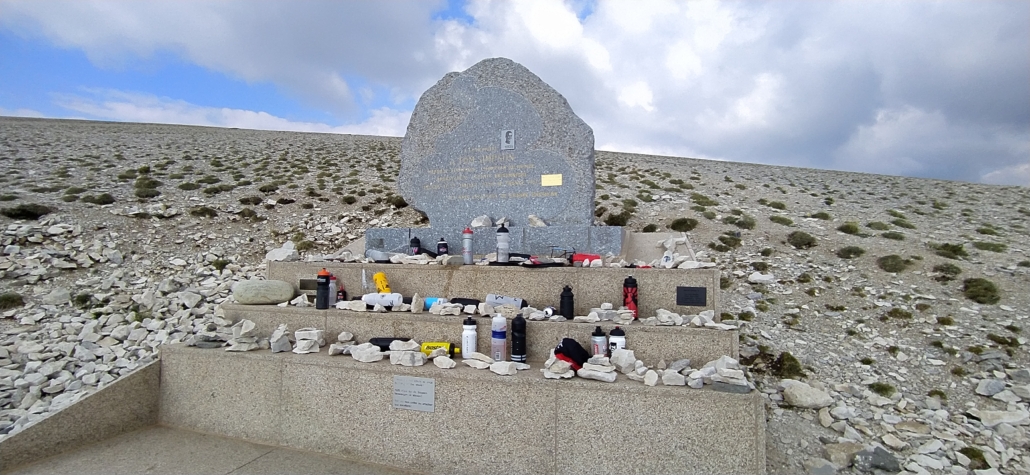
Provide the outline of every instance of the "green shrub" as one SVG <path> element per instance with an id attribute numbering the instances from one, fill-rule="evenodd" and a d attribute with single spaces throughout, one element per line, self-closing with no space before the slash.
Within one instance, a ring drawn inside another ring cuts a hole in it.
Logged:
<path id="1" fill-rule="evenodd" d="M 608 226 L 625 226 L 628 222 L 632 216 L 632 212 L 628 209 L 624 209 L 621 213 L 617 214 L 610 214 L 605 218 L 604 223 Z"/>
<path id="2" fill-rule="evenodd" d="M 733 225 L 739 228 L 750 230 L 756 226 L 756 222 L 754 218 L 745 214 L 740 215 L 730 215 L 723 218 L 723 222 L 726 224 Z"/>
<path id="3" fill-rule="evenodd" d="M 258 215 L 253 209 L 249 208 L 243 208 L 238 214 L 243 218 L 248 219 L 253 222 L 265 221 L 265 218 Z"/>
<path id="4" fill-rule="evenodd" d="M 18 199 L 18 196 L 13 194 L 3 194 L 1 195 L 0 196 L 0 201 L 12 201 Z"/>
<path id="5" fill-rule="evenodd" d="M 831 220 L 832 218 L 828 213 L 824 212 L 818 212 L 810 215 L 807 217 L 814 218 L 824 220 Z"/>
<path id="6" fill-rule="evenodd" d="M 890 397 L 896 392 L 896 388 L 890 384 L 878 382 L 875 382 L 868 385 L 868 388 L 873 392 L 883 397 Z"/>
<path id="7" fill-rule="evenodd" d="M 684 232 L 688 232 L 696 228 L 697 225 L 699 224 L 697 220 L 692 218 L 676 218 L 669 226 L 669 228 L 675 231 Z"/>
<path id="8" fill-rule="evenodd" d="M 956 260 L 962 257 L 967 257 L 968 253 L 963 248 L 962 244 L 952 244 L 946 243 L 936 244 L 932 243 L 928 246 L 934 250 L 936 255 L 943 257 Z"/>
<path id="9" fill-rule="evenodd" d="M 940 282 L 947 282 L 952 280 L 963 271 L 961 268 L 955 265 L 948 263 L 935 265 L 932 270 L 937 273 L 942 274 L 934 278 Z"/>
<path id="10" fill-rule="evenodd" d="M 251 196 L 247 197 L 239 198 L 239 202 L 244 205 L 251 205 L 251 206 L 260 204 L 263 202 L 263 198 L 256 196 Z"/>
<path id="11" fill-rule="evenodd" d="M 957 451 L 967 457 L 970 461 L 968 467 L 971 470 L 983 470 L 988 468 L 989 466 L 981 450 L 973 446 L 967 446 Z"/>
<path id="12" fill-rule="evenodd" d="M 213 218 L 217 216 L 217 211 L 212 208 L 205 206 L 200 206 L 190 210 L 190 215 L 197 217 Z"/>
<path id="13" fill-rule="evenodd" d="M 881 234 L 881 237 L 888 239 L 900 241 L 905 239 L 905 235 L 903 233 L 892 231 Z"/>
<path id="14" fill-rule="evenodd" d="M 795 357 L 788 352 L 782 352 L 771 364 L 770 366 L 774 375 L 782 379 L 799 379 L 806 376 L 801 364 Z"/>
<path id="15" fill-rule="evenodd" d="M 258 189 L 258 190 L 266 194 L 275 192 L 278 190 L 278 186 L 270 183 L 271 184 L 267 184 L 261 185 Z"/>
<path id="16" fill-rule="evenodd" d="M 866 224 L 868 228 L 879 231 L 884 231 L 889 229 L 889 225 L 883 222 L 873 221 L 875 222 L 870 222 Z"/>
<path id="17" fill-rule="evenodd" d="M 647 224 L 642 230 L 642 232 L 647 233 L 653 233 L 657 231 L 658 227 L 654 224 Z"/>
<path id="18" fill-rule="evenodd" d="M 404 199 L 404 198 L 398 195 L 394 195 L 387 199 L 387 203 L 399 209 L 403 208 L 408 206 L 408 203 Z"/>
<path id="19" fill-rule="evenodd" d="M 140 188 L 135 191 L 135 194 L 138 198 L 145 199 L 153 198 L 161 195 L 161 192 L 155 189 L 151 188 Z"/>
<path id="20" fill-rule="evenodd" d="M 760 251 L 760 255 L 764 257 L 768 257 L 772 255 L 775 251 L 771 248 L 764 248 Z"/>
<path id="21" fill-rule="evenodd" d="M 793 221 L 786 217 L 775 215 L 769 217 L 770 221 L 781 225 L 788 226 L 793 225 Z"/>
<path id="22" fill-rule="evenodd" d="M 295 203 L 296 200 L 289 198 L 278 198 L 276 201 L 277 204 L 279 204 L 283 205 Z"/>
<path id="23" fill-rule="evenodd" d="M 12 219 L 23 220 L 36 220 L 45 215 L 56 211 L 55 209 L 47 206 L 34 203 L 26 203 L 9 208 L 0 209 L 0 214 Z"/>
<path id="24" fill-rule="evenodd" d="M 847 234 L 854 235 L 859 233 L 859 227 L 857 223 L 853 222 L 846 222 L 838 227 L 837 230 L 843 233 Z"/>
<path id="25" fill-rule="evenodd" d="M 201 188 L 201 185 L 200 185 L 196 183 L 189 182 L 180 183 L 177 187 L 182 190 L 186 191 L 190 191 L 195 190 Z"/>
<path id="26" fill-rule="evenodd" d="M 218 177 L 211 175 L 206 175 L 196 181 L 199 183 L 211 185 L 218 183 L 221 181 Z"/>
<path id="27" fill-rule="evenodd" d="M 793 247 L 797 249 L 808 249 L 816 245 L 816 240 L 813 236 L 801 231 L 794 231 L 787 236 L 787 242 Z"/>
<path id="28" fill-rule="evenodd" d="M 89 195 L 82 198 L 82 201 L 85 202 L 98 205 L 104 205 L 113 204 L 115 201 L 114 197 L 108 193 L 103 193 L 98 195 Z"/>
<path id="29" fill-rule="evenodd" d="M 594 212 L 594 216 L 599 218 L 605 214 L 608 210 L 608 208 L 604 206 L 601 206 L 596 208 Z M 347 204 L 352 204 L 357 199 L 352 196 L 345 196 L 342 201 Z M 350 198 L 350 202 L 348 202 L 348 197 Z"/>
<path id="30" fill-rule="evenodd" d="M 702 211 L 702 216 L 709 220 L 714 220 L 716 217 L 716 213 L 712 211 L 704 211 L 703 213 Z"/>
<path id="31" fill-rule="evenodd" d="M 963 295 L 967 298 L 981 304 L 995 304 L 1000 300 L 999 291 L 996 285 L 991 281 L 981 278 L 971 278 L 963 280 Z"/>
<path id="32" fill-rule="evenodd" d="M 702 194 L 696 192 L 691 194 L 690 199 L 698 205 L 703 206 L 718 206 L 719 203 L 717 201 L 713 200 Z"/>
<path id="33" fill-rule="evenodd" d="M 848 246 L 838 250 L 836 254 L 839 258 L 846 259 L 850 259 L 862 256 L 866 252 L 862 248 L 854 246 Z"/>
<path id="34" fill-rule="evenodd" d="M 992 235 L 996 236 L 998 234 L 996 230 L 992 228 L 988 227 L 981 227 L 976 229 L 976 232 L 980 234 L 988 235 Z"/>
<path id="35" fill-rule="evenodd" d="M 80 194 L 87 191 L 89 191 L 85 188 L 74 186 L 68 188 L 63 192 L 67 195 L 78 194 Z"/>
<path id="36" fill-rule="evenodd" d="M 317 245 L 312 241 L 308 240 L 304 240 L 297 243 L 295 248 L 299 251 L 308 251 L 314 249 Z"/>
<path id="37" fill-rule="evenodd" d="M 768 263 L 759 261 L 760 262 L 753 262 L 751 263 L 751 267 L 755 270 L 760 272 L 764 272 L 768 270 L 770 266 L 769 265 Z"/>
<path id="38" fill-rule="evenodd" d="M 229 184 L 220 184 L 205 188 L 203 191 L 206 195 L 212 196 L 216 194 L 220 193 L 224 191 L 229 191 L 233 190 L 236 186 Z"/>
<path id="39" fill-rule="evenodd" d="M 954 325 L 954 321 L 953 317 L 949 316 L 946 316 L 942 317 L 938 317 L 937 319 L 937 323 L 941 325 L 948 326 Z"/>
<path id="40" fill-rule="evenodd" d="M 230 261 L 225 259 L 217 259 L 213 261 L 212 261 L 211 265 L 217 270 L 220 272 L 224 270 L 225 267 L 229 264 L 230 264 Z"/>
<path id="41" fill-rule="evenodd" d="M 1006 244 L 977 241 L 972 243 L 973 247 L 979 250 L 981 250 L 999 253 L 1004 252 L 1007 248 Z"/>
<path id="42" fill-rule="evenodd" d="M 145 189 L 155 189 L 161 186 L 163 183 L 148 176 L 144 176 L 136 179 L 134 186 L 134 188 L 138 190 Z"/>
<path id="43" fill-rule="evenodd" d="M 80 196 L 76 195 L 63 195 L 61 199 L 62 201 L 67 202 L 73 202 L 78 200 Z"/>
<path id="44" fill-rule="evenodd" d="M 0 295 L 0 310 L 6 310 L 15 308 L 23 306 L 25 303 L 22 296 L 20 294 L 13 292 L 5 292 Z"/>
<path id="45" fill-rule="evenodd" d="M 887 255 L 889 256 L 884 256 L 877 259 L 877 264 L 879 268 L 887 272 L 896 273 L 904 271 L 912 262 L 897 255 Z"/>
<path id="46" fill-rule="evenodd" d="M 1020 345 L 1016 337 L 1007 337 L 991 333 L 986 335 L 987 339 L 999 345 L 1014 348 L 1019 347 Z"/>
<path id="47" fill-rule="evenodd" d="M 1019 267 L 1030 267 L 1030 260 L 1025 260 L 1018 262 L 1016 265 Z"/>
<path id="48" fill-rule="evenodd" d="M 906 220 L 901 218 L 897 218 L 899 219 L 892 220 L 891 223 L 899 227 L 909 229 L 916 229 L 916 226 L 912 224 Z"/>

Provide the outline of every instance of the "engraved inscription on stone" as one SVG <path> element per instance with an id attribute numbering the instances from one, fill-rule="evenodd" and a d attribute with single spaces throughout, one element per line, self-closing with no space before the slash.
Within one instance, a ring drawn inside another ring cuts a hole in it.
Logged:
<path id="1" fill-rule="evenodd" d="M 508 217 L 512 226 L 527 226 L 529 215 L 535 215 L 551 225 L 593 225 L 594 174 L 592 130 L 574 114 L 564 98 L 527 69 L 507 59 L 496 58 L 482 61 L 464 72 L 449 74 L 423 95 L 413 112 L 402 146 L 401 167 L 397 185 L 406 201 L 427 215 L 433 227 L 465 227 L 477 216 L 486 215 L 496 219 Z"/>
<path id="2" fill-rule="evenodd" d="M 393 398 L 392 404 L 395 409 L 403 409 L 420 411 L 425 412 L 435 412 L 435 379 L 404 376 L 398 376 L 394 375 Z"/>

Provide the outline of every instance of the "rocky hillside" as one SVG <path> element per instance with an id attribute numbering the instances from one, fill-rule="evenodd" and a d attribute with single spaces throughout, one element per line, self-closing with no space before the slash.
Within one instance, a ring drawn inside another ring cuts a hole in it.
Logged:
<path id="1" fill-rule="evenodd" d="M 684 230 L 703 260 L 714 261 L 723 272 L 722 319 L 741 322 L 741 359 L 768 401 L 768 471 L 772 473 L 871 473 L 877 470 L 940 473 L 1030 473 L 1030 360 L 1023 332 L 1030 322 L 1030 189 L 668 157 L 597 152 L 596 222 L 656 233 L 655 242 Z M 400 139 L 392 138 L 254 131 L 161 125 L 0 118 L 0 245 L 0 437 L 70 403 L 154 358 L 160 346 L 226 325 L 219 308 L 234 281 L 262 275 L 264 253 L 290 240 L 306 255 L 334 253 L 372 227 L 417 225 L 422 219 L 396 192 Z"/>

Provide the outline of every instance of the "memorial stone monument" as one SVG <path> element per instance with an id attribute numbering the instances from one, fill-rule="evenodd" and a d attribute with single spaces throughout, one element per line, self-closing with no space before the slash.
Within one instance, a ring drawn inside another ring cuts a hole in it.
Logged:
<path id="1" fill-rule="evenodd" d="M 481 61 L 465 71 L 449 73 L 423 94 L 415 108 L 402 143 L 401 164 L 398 185 L 402 198 L 429 218 L 430 228 L 371 228 L 366 233 L 366 250 L 395 251 L 407 248 L 410 237 L 418 237 L 427 249 L 443 236 L 453 249 L 460 249 L 461 233 L 477 217 L 487 215 L 493 223 L 506 218 L 511 236 L 511 252 L 547 255 L 554 248 L 604 254 L 621 252 L 622 227 L 594 226 L 594 143 L 592 131 L 573 111 L 564 97 L 523 66 L 503 57 Z M 495 245 L 495 228 L 473 228 L 476 254 L 492 253 Z"/>

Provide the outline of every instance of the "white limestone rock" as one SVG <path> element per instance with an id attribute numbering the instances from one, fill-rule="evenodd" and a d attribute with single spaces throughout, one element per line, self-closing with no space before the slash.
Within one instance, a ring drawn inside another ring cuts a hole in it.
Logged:
<path id="1" fill-rule="evenodd" d="M 352 300 L 346 302 L 347 306 L 347 310 L 359 312 L 366 312 L 367 308 L 365 302 L 361 300 Z"/>
<path id="2" fill-rule="evenodd" d="M 476 360 L 487 363 L 492 363 L 494 362 L 493 358 L 487 355 L 477 352 L 470 352 L 468 353 L 462 353 L 463 358 L 466 360 Z"/>
<path id="3" fill-rule="evenodd" d="M 614 382 L 617 377 L 617 373 L 613 372 L 614 368 L 610 371 L 601 371 L 584 367 L 579 370 L 575 373 L 580 377 L 586 379 L 591 379 L 606 382 Z M 595 364 L 590 366 L 596 366 Z"/>
<path id="4" fill-rule="evenodd" d="M 328 356 L 345 355 L 350 354 L 350 348 L 354 345 L 351 343 L 333 343 L 329 345 L 328 352 Z"/>
<path id="5" fill-rule="evenodd" d="M 62 288 L 56 288 L 42 298 L 42 302 L 47 305 L 61 305 L 69 302 L 71 298 L 70 292 L 66 289 Z"/>
<path id="6" fill-rule="evenodd" d="M 448 356 L 444 355 L 440 355 L 433 358 L 433 364 L 442 369 L 450 369 L 456 367 L 456 362 Z"/>
<path id="7" fill-rule="evenodd" d="M 354 335 L 351 333 L 346 331 L 342 331 L 344 332 L 339 333 L 337 339 L 338 342 L 349 342 L 354 340 Z"/>
<path id="8" fill-rule="evenodd" d="M 292 241 L 288 241 L 280 248 L 271 250 L 265 255 L 265 260 L 270 261 L 282 261 L 286 262 L 297 261 L 300 259 L 299 252 L 295 249 L 295 245 Z"/>
<path id="9" fill-rule="evenodd" d="M 360 362 L 369 363 L 379 361 L 384 358 L 385 354 L 380 351 L 379 347 L 370 343 L 365 343 L 351 347 L 350 352 L 353 359 Z"/>
<path id="10" fill-rule="evenodd" d="M 319 346 L 315 340 L 298 340 L 292 352 L 296 354 L 301 354 L 318 353 L 320 349 Z"/>
<path id="11" fill-rule="evenodd" d="M 270 342 L 272 353 L 292 351 L 292 345 L 288 337 L 287 324 L 280 324 L 272 334 Z"/>
<path id="12" fill-rule="evenodd" d="M 493 362 L 489 367 L 490 371 L 491 371 L 499 375 L 506 376 L 515 375 L 517 372 L 514 362 L 506 361 Z"/>
<path id="13" fill-rule="evenodd" d="M 655 386 L 659 379 L 658 373 L 653 370 L 649 370 L 643 376 L 644 380 L 644 384 L 648 386 Z"/>
<path id="14" fill-rule="evenodd" d="M 411 367 L 416 366 L 421 366 L 425 364 L 427 359 L 425 354 L 420 351 L 390 351 L 390 360 L 391 364 Z"/>
<path id="15" fill-rule="evenodd" d="M 527 221 L 530 227 L 546 227 L 547 223 L 542 219 L 535 215 L 531 214 L 527 216 Z"/>
<path id="16" fill-rule="evenodd" d="M 481 227 L 493 227 L 493 223 L 490 217 L 486 215 L 482 215 L 473 219 L 470 224 L 470 227 L 474 228 Z"/>
<path id="17" fill-rule="evenodd" d="M 801 382 L 796 382 L 784 389 L 783 394 L 784 400 L 789 404 L 796 407 L 815 409 L 826 407 L 833 403 L 833 398 L 826 392 L 812 387 L 805 383 Z"/>
<path id="18" fill-rule="evenodd" d="M 388 347 L 392 351 L 414 351 L 419 350 L 421 345 L 417 342 L 413 340 L 409 340 L 405 341 L 401 340 L 393 340 Z"/>
<path id="19" fill-rule="evenodd" d="M 633 371 L 636 367 L 635 364 L 637 360 L 634 354 L 633 350 L 621 349 L 616 349 L 611 355 L 610 360 L 611 364 L 615 366 L 621 373 L 626 374 Z"/>
<path id="20" fill-rule="evenodd" d="M 614 372 L 616 368 L 611 365 L 603 365 L 593 364 L 588 362 L 583 365 L 581 369 L 585 369 L 589 371 L 604 372 Z"/>
<path id="21" fill-rule="evenodd" d="M 776 282 L 776 278 L 772 273 L 766 274 L 761 273 L 756 271 L 749 275 L 748 280 L 749 282 L 754 283 L 768 284 Z"/>
<path id="22" fill-rule="evenodd" d="M 682 386 L 686 385 L 686 377 L 678 372 L 673 370 L 666 369 L 662 373 L 661 377 L 663 385 L 670 386 Z"/>
<path id="23" fill-rule="evenodd" d="M 231 289 L 232 294 L 237 303 L 247 305 L 272 305 L 291 300 L 294 296 L 294 288 L 290 283 L 278 280 L 246 280 L 235 283 Z"/>
<path id="24" fill-rule="evenodd" d="M 980 410 L 978 416 L 985 427 L 991 428 L 1000 424 L 1019 425 L 1026 425 L 1030 420 L 1030 414 L 1023 410 L 1006 411 L 984 410 Z"/>
<path id="25" fill-rule="evenodd" d="M 569 379 L 575 376 L 575 371 L 571 369 L 563 372 L 554 372 L 546 368 L 541 370 L 543 375 L 546 379 Z"/>
<path id="26" fill-rule="evenodd" d="M 306 294 L 301 294 L 289 302 L 291 304 L 298 307 L 307 307 L 311 306 L 311 305 Z"/>
<path id="27" fill-rule="evenodd" d="M 416 292 L 412 297 L 410 308 L 411 313 L 421 314 L 425 311 L 424 304 L 424 299 Z"/>
<path id="28" fill-rule="evenodd" d="M 324 331 L 316 328 L 303 328 L 295 331 L 294 336 L 297 341 L 306 340 L 314 340 L 319 347 L 326 345 L 324 337 Z"/>
<path id="29" fill-rule="evenodd" d="M 477 359 L 465 359 L 461 361 L 466 365 L 473 368 L 478 369 L 483 369 L 490 368 L 492 363 L 488 363 Z"/>
<path id="30" fill-rule="evenodd" d="M 248 319 L 242 319 L 231 327 L 234 339 L 247 338 L 256 336 L 255 334 L 256 324 L 252 321 Z"/>

